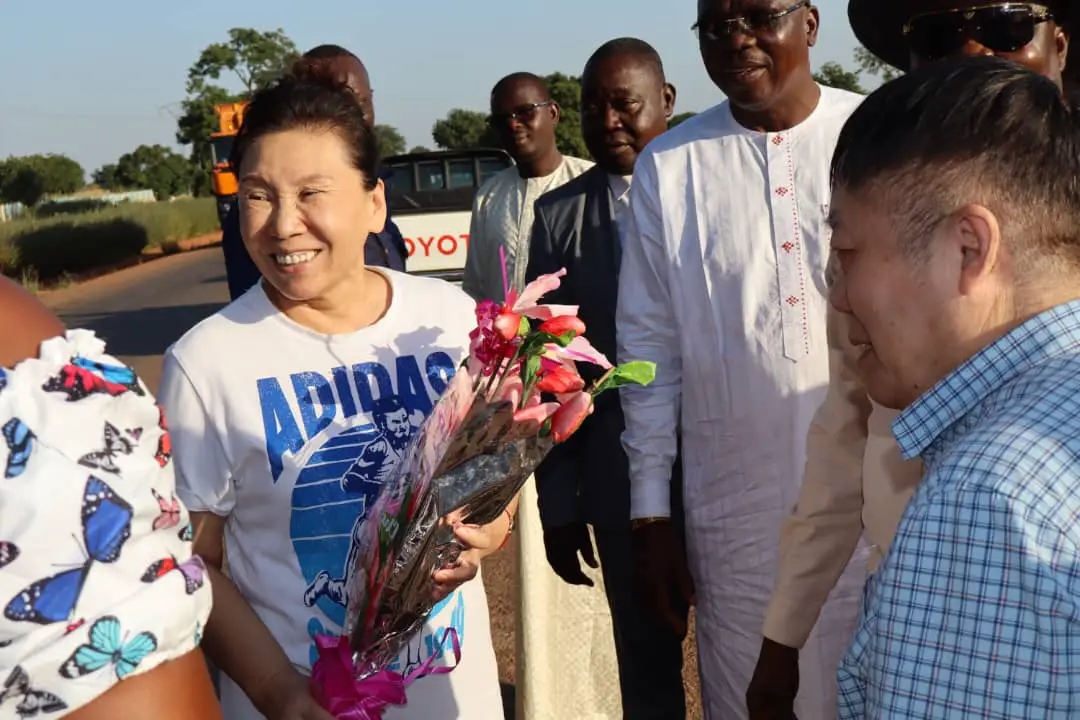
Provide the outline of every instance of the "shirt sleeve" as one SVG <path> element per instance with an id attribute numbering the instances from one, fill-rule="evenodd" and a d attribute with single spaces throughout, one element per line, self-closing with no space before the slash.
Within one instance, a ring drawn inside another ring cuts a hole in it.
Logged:
<path id="1" fill-rule="evenodd" d="M 672 465 L 676 456 L 681 392 L 681 362 L 679 338 L 669 290 L 670 266 L 665 247 L 656 171 L 651 156 L 647 153 L 638 161 L 631 191 L 627 230 L 624 235 L 616 319 L 618 362 L 651 361 L 656 364 L 656 377 L 649 386 L 625 386 L 619 390 L 626 423 L 623 444 L 628 456 L 631 488 L 631 519 L 670 516 L 670 482 Z"/>
<path id="2" fill-rule="evenodd" d="M 230 514 L 235 504 L 235 488 L 231 478 L 230 465 L 217 429 L 211 420 L 201 396 L 179 360 L 171 349 L 165 353 L 159 395 L 169 425 L 178 496 L 190 510 L 208 512 L 221 516 Z"/>
<path id="3" fill-rule="evenodd" d="M 582 519 L 579 505 L 580 467 L 579 457 L 585 444 L 590 423 L 587 418 L 582 427 L 563 443 L 555 445 L 535 472 L 541 522 L 544 528 L 566 527 Z M 526 281 L 530 282 L 541 275 L 556 273 L 566 265 L 551 232 L 543 206 L 537 204 L 530 249 Z M 577 305 L 572 288 L 572 281 L 568 276 L 557 289 L 550 292 L 544 299 L 545 304 Z"/>
<path id="4" fill-rule="evenodd" d="M 1045 463 L 1033 473 L 1014 466 L 985 469 L 970 454 L 954 463 L 955 482 L 936 482 L 934 489 L 920 488 L 909 507 L 888 556 L 875 578 L 857 634 L 839 672 L 841 716 L 845 718 L 1076 717 L 1080 707 L 1076 692 L 1076 675 L 1080 662 L 1080 611 L 1080 557 L 1075 540 L 1076 501 L 1047 486 L 1030 488 L 1014 480 L 1052 476 L 1064 463 Z M 1045 456 L 1053 455 L 1054 449 L 1037 449 Z"/>
<path id="5" fill-rule="evenodd" d="M 846 340 L 845 317 L 830 307 L 828 317 L 830 383 L 826 399 L 815 415 L 808 434 L 805 473 L 796 509 L 785 521 L 781 531 L 779 571 L 764 625 L 764 636 L 789 647 L 801 648 L 805 643 L 829 594 L 846 567 L 862 535 L 863 483 L 863 464 L 872 405 L 854 367 L 854 350 Z"/>
<path id="6" fill-rule="evenodd" d="M 462 289 L 477 302 L 488 299 L 484 292 L 484 277 L 485 271 L 483 255 L 486 250 L 485 245 L 485 239 L 482 234 L 484 205 L 482 192 L 478 192 L 474 201 L 471 215 L 469 240 L 466 255 L 466 261 L 463 273 Z"/>

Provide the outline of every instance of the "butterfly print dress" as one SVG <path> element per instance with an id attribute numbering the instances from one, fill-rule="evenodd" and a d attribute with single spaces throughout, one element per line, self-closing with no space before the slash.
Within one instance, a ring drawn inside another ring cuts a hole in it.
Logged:
<path id="1" fill-rule="evenodd" d="M 0 369 L 0 719 L 61 717 L 87 704 L 119 682 L 193 650 L 210 611 L 210 587 L 201 561 L 192 554 L 188 512 L 176 498 L 166 425 L 164 414 L 133 371 L 105 353 L 105 345 L 89 331 L 76 330 L 43 343 L 39 358 L 24 361 L 12 369 Z"/>

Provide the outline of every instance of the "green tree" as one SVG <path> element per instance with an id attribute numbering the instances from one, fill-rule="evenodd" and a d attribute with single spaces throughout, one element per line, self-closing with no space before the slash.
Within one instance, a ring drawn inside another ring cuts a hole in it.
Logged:
<path id="1" fill-rule="evenodd" d="M 102 189 L 112 191 L 119 190 L 123 187 L 118 176 L 118 169 L 117 164 L 113 163 L 104 165 L 92 174 L 93 183 Z"/>
<path id="2" fill-rule="evenodd" d="M 116 165 L 115 179 L 120 186 L 153 190 L 158 200 L 165 200 L 189 192 L 191 188 L 195 169 L 189 161 L 181 155 L 162 145 L 141 145 L 135 150 L 120 157 Z"/>
<path id="3" fill-rule="evenodd" d="M 205 194 L 209 189 L 209 174 L 211 159 L 208 136 L 218 129 L 214 105 L 247 100 L 255 90 L 265 86 L 281 74 L 299 54 L 295 45 L 281 29 L 264 32 L 249 28 L 233 28 L 228 31 L 228 41 L 221 43 L 214 43 L 205 48 L 188 72 L 187 93 L 178 122 L 177 142 L 192 147 L 191 160 L 200 169 L 195 188 L 196 194 Z M 231 76 L 241 86 L 239 92 L 233 92 L 218 83 L 224 74 Z"/>
<path id="4" fill-rule="evenodd" d="M 888 82 L 902 75 L 903 73 L 876 56 L 864 47 L 859 46 L 854 52 L 855 60 L 860 72 L 873 76 L 878 77 L 884 82 Z"/>
<path id="5" fill-rule="evenodd" d="M 559 73 L 554 73 L 545 77 L 552 99 L 558 103 L 562 112 L 560 122 L 556 129 L 556 141 L 560 152 L 566 155 L 584 158 L 591 158 L 581 132 L 581 82 L 579 77 L 569 76 Z"/>
<path id="6" fill-rule="evenodd" d="M 433 140 L 438 147 L 445 150 L 457 150 L 481 146 L 498 146 L 498 141 L 488 122 L 488 114 L 476 111 L 456 108 L 449 111 L 446 117 L 435 122 L 432 131 Z"/>
<path id="7" fill-rule="evenodd" d="M 420 145 L 415 146 L 409 150 L 409 154 L 418 154 L 431 152 L 430 148 Z"/>
<path id="8" fill-rule="evenodd" d="M 7 172 L 3 185 L 0 189 L 0 198 L 5 202 L 17 202 L 31 208 L 37 205 L 45 195 L 45 179 L 39 172 L 30 166 L 25 164 L 12 167 L 10 173 Z"/>
<path id="9" fill-rule="evenodd" d="M 383 158 L 395 155 L 404 154 L 407 146 L 404 136 L 394 126 L 377 124 L 373 127 L 375 134 L 378 148 L 379 156 Z"/>
<path id="10" fill-rule="evenodd" d="M 686 112 L 673 115 L 668 122 L 668 130 L 695 116 L 698 113 L 692 112 Z"/>
<path id="11" fill-rule="evenodd" d="M 8 202 L 22 202 L 28 206 L 36 205 L 45 195 L 64 195 L 76 192 L 85 186 L 85 173 L 80 164 L 67 156 L 55 154 L 12 157 L 0 162 L 0 196 L 6 197 Z"/>
<path id="12" fill-rule="evenodd" d="M 860 84 L 859 72 L 847 71 L 839 64 L 835 62 L 826 62 L 820 68 L 818 72 L 813 74 L 815 80 L 822 85 L 861 94 L 866 94 L 866 90 Z"/>

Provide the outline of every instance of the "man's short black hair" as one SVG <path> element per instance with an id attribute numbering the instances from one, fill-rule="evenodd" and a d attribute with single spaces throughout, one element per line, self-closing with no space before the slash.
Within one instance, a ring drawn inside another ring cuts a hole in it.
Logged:
<path id="1" fill-rule="evenodd" d="M 303 57 L 311 59 L 331 59 L 343 57 L 353 58 L 359 61 L 359 58 L 352 52 L 338 45 L 332 44 L 322 44 L 304 53 Z"/>
<path id="2" fill-rule="evenodd" d="M 1013 62 L 994 57 L 976 56 L 939 61 L 888 83 L 869 95 L 849 118 L 838 139 L 832 163 L 832 187 L 862 193 L 887 207 L 897 222 L 906 247 L 916 256 L 923 255 L 936 224 L 967 202 L 984 205 L 998 216 L 1005 239 L 1019 260 L 1068 259 L 1074 267 L 1080 266 L 1080 115 L 1052 81 Z"/>
<path id="3" fill-rule="evenodd" d="M 543 99 L 546 101 L 551 99 L 549 89 L 546 81 L 542 77 L 530 72 L 515 72 L 500 79 L 493 88 L 491 94 L 492 103 L 503 92 L 520 83 L 526 83 L 533 84 L 541 90 Z"/>
<path id="4" fill-rule="evenodd" d="M 663 82 L 666 81 L 664 67 L 660 56 L 656 49 L 648 43 L 637 38 L 623 37 L 608 41 L 599 47 L 592 55 L 586 63 L 586 72 L 592 66 L 609 58 L 621 55 L 628 55 L 639 59 L 649 64 Z"/>

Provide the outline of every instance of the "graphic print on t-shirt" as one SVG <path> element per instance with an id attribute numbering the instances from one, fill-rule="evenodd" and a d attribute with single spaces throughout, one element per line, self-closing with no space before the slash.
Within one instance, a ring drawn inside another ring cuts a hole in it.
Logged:
<path id="1" fill-rule="evenodd" d="M 444 351 L 428 354 L 422 362 L 414 355 L 395 357 L 391 366 L 370 362 L 323 372 L 301 372 L 280 380 L 274 377 L 257 380 L 270 468 L 275 485 L 287 492 L 292 487 L 290 538 L 307 587 L 297 604 L 308 614 L 295 620 L 305 622 L 309 636 L 338 633 L 345 620 L 346 577 L 358 551 L 358 538 L 367 514 L 388 477 L 393 473 L 410 439 L 454 374 L 454 362 Z M 459 590 L 435 607 L 427 626 L 411 641 L 392 670 L 406 674 L 432 656 L 442 656 L 441 638 L 449 626 L 463 639 L 464 602 Z M 313 641 L 308 651 L 314 664 L 316 653 Z"/>

